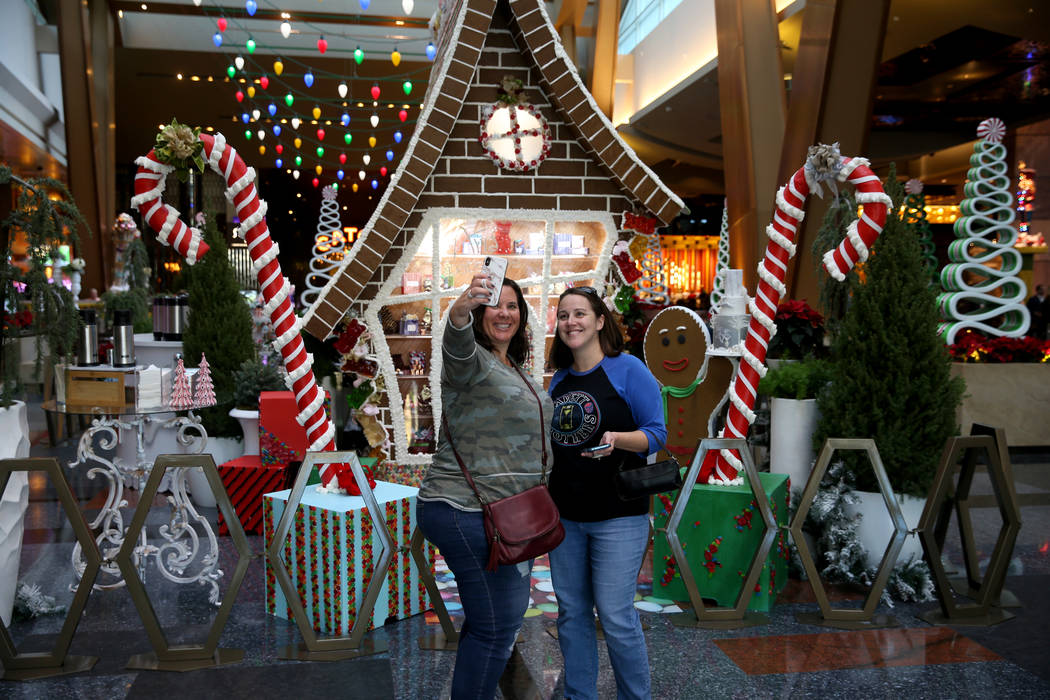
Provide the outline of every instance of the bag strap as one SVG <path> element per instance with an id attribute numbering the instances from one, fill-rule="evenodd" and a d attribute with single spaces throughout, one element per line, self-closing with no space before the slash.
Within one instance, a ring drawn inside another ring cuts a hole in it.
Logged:
<path id="1" fill-rule="evenodd" d="M 442 411 L 442 425 L 449 444 L 460 468 L 463 473 L 468 484 L 475 494 L 482 506 L 487 505 L 480 493 L 462 458 L 455 446 L 447 419 L 446 411 Z M 541 427 L 542 457 L 542 483 L 547 484 L 547 455 L 545 423 L 543 413 L 542 402 L 535 390 L 516 364 L 512 365 L 536 399 L 539 407 Z"/>

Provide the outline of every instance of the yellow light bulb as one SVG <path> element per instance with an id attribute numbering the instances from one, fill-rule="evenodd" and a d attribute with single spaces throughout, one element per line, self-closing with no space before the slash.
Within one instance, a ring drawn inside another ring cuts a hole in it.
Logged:
<path id="1" fill-rule="evenodd" d="M 357 183 L 353 183 L 352 185 L 352 189 L 355 194 L 358 190 L 358 185 Z"/>
<path id="2" fill-rule="evenodd" d="M 317 175 L 321 175 L 323 169 L 321 165 L 317 165 L 316 167 L 315 165 L 315 171 Z"/>
<path id="3" fill-rule="evenodd" d="M 260 155 L 265 155 L 266 150 L 266 146 L 264 145 L 260 145 L 259 147 L 259 151 Z"/>
<path id="4" fill-rule="evenodd" d="M 254 87 L 253 86 L 249 86 L 246 91 L 249 98 L 253 98 L 255 95 L 256 91 Z"/>
<path id="5" fill-rule="evenodd" d="M 375 146 L 377 142 L 376 138 L 374 135 L 369 137 L 369 143 L 370 147 L 375 147 Z"/>
<path id="6" fill-rule="evenodd" d="M 321 110 L 319 106 L 315 106 L 312 111 L 312 112 L 314 119 L 319 119 L 321 114 Z"/>
<path id="7" fill-rule="evenodd" d="M 273 64 L 274 73 L 279 76 L 282 74 L 284 67 L 282 61 L 278 59 Z"/>
<path id="8" fill-rule="evenodd" d="M 395 49 L 391 54 L 391 60 L 392 64 L 396 67 L 400 64 L 402 56 L 399 51 Z"/>
<path id="9" fill-rule="evenodd" d="M 296 137 L 293 142 L 296 148 L 300 148 L 302 143 L 301 139 L 298 137 Z"/>

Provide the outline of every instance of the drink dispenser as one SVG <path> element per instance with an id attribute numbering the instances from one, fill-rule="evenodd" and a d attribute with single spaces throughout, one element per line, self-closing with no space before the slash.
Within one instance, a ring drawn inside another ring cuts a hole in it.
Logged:
<path id="1" fill-rule="evenodd" d="M 134 367 L 136 363 L 134 347 L 134 332 L 131 319 L 131 311 L 127 309 L 114 310 L 113 336 L 114 352 L 112 363 L 114 367 Z"/>
<path id="2" fill-rule="evenodd" d="M 100 364 L 98 357 L 98 333 L 96 313 L 94 309 L 81 309 L 80 313 L 83 324 L 77 348 L 76 363 L 80 366 L 95 366 Z"/>

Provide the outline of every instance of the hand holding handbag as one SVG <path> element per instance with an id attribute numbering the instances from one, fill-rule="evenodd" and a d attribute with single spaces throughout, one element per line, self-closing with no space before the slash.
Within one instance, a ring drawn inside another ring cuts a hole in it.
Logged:
<path id="1" fill-rule="evenodd" d="M 622 500 L 628 500 L 676 490 L 682 487 L 681 467 L 674 458 L 650 464 L 643 464 L 633 467 L 620 467 L 614 476 L 614 483 L 617 493 Z"/>
<path id="2" fill-rule="evenodd" d="M 547 486 L 547 467 L 546 426 L 543 416 L 542 403 L 537 393 L 515 365 L 516 370 L 535 397 L 539 405 L 542 447 L 542 483 L 514 495 L 488 502 L 484 500 L 453 442 L 447 419 L 442 414 L 442 422 L 449 444 L 466 480 L 481 504 L 486 535 L 489 545 L 489 558 L 486 569 L 494 572 L 499 565 L 515 564 L 545 554 L 559 545 L 565 536 L 564 528 L 560 521 L 559 512 L 550 495 Z"/>

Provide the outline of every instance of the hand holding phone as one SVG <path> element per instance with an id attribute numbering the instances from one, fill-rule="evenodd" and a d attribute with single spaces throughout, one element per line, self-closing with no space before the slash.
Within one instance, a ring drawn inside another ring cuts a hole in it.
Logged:
<path id="1" fill-rule="evenodd" d="M 492 307 L 498 306 L 504 279 L 508 263 L 506 258 L 494 256 L 486 256 L 483 264 L 483 268 L 490 278 L 491 290 L 489 299 L 484 305 Z"/>
<path id="2" fill-rule="evenodd" d="M 602 451 L 611 446 L 610 444 L 604 443 L 606 444 L 601 444 L 581 450 L 581 454 L 586 455 L 592 455 L 598 452 Z"/>

